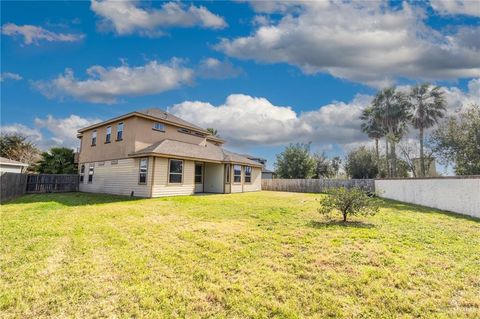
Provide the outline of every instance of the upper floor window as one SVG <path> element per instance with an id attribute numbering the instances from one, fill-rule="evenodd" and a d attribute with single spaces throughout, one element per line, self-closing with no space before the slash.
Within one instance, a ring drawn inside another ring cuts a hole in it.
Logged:
<path id="1" fill-rule="evenodd" d="M 139 176 L 139 183 L 142 184 L 146 184 L 147 180 L 148 164 L 148 159 L 146 158 L 142 158 L 141 160 L 140 158 Z"/>
<path id="2" fill-rule="evenodd" d="M 239 165 L 234 165 L 233 167 L 233 171 L 234 175 L 233 180 L 234 183 L 241 183 L 241 166 Z"/>
<path id="3" fill-rule="evenodd" d="M 245 182 L 246 183 L 251 183 L 251 178 L 252 168 L 249 166 L 245 166 L 245 172 L 244 170 L 245 174 L 244 178 Z"/>
<path id="4" fill-rule="evenodd" d="M 117 141 L 121 141 L 123 138 L 124 123 L 122 122 L 120 123 L 118 123 L 117 128 Z"/>
<path id="5" fill-rule="evenodd" d="M 106 130 L 106 138 L 105 142 L 108 143 L 110 143 L 111 139 L 111 133 L 112 129 L 111 126 L 108 126 Z"/>
<path id="6" fill-rule="evenodd" d="M 171 159 L 169 162 L 169 183 L 182 183 L 183 169 L 183 162 L 184 161 L 180 160 Z"/>
<path id="7" fill-rule="evenodd" d="M 165 132 L 165 125 L 163 123 L 155 122 L 153 125 L 153 129 L 156 130 Z"/>
<path id="8" fill-rule="evenodd" d="M 92 133 L 92 136 L 91 145 L 94 146 L 96 145 L 97 137 L 97 132 L 95 129 Z"/>

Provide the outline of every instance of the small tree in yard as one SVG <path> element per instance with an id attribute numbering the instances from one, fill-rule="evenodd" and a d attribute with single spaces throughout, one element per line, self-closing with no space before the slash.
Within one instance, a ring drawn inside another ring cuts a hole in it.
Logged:
<path id="1" fill-rule="evenodd" d="M 340 188 L 336 188 L 329 191 L 329 196 L 322 201 L 319 211 L 322 215 L 327 215 L 332 212 L 340 212 L 343 217 L 343 222 L 347 222 L 347 216 L 362 215 L 373 215 L 377 213 L 379 209 L 378 201 L 376 199 L 369 196 L 365 192 L 358 188 L 347 189 L 347 188 L 342 187 Z"/>

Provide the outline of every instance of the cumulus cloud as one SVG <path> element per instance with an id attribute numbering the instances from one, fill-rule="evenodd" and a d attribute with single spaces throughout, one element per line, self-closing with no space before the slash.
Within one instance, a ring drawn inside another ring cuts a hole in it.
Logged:
<path id="1" fill-rule="evenodd" d="M 223 137 L 235 146 L 244 146 L 250 144 L 257 145 L 280 145 L 292 142 L 313 142 L 317 144 L 328 143 L 346 143 L 359 140 L 366 140 L 360 131 L 358 118 L 370 97 L 359 96 L 349 103 L 338 102 L 323 106 L 314 111 L 298 114 L 291 107 L 274 105 L 265 98 L 254 97 L 242 94 L 231 94 L 222 105 L 215 106 L 207 102 L 193 101 L 188 101 L 171 106 L 168 110 L 178 116 L 204 127 L 215 127 Z"/>
<path id="2" fill-rule="evenodd" d="M 256 11 L 264 13 L 275 13 L 281 17 L 278 21 L 269 23 L 266 19 L 251 35 L 230 39 L 224 39 L 216 45 L 217 49 L 232 57 L 243 59 L 250 59 L 264 63 L 286 63 L 297 66 L 306 74 L 328 73 L 334 76 L 379 87 L 391 84 L 399 77 L 432 80 L 477 77 L 480 73 L 480 50 L 478 46 L 480 35 L 480 28 L 463 27 L 451 34 L 443 34 L 427 26 L 424 22 L 426 15 L 421 9 L 404 2 L 401 8 L 393 9 L 381 1 L 359 2 L 312 1 L 291 3 L 251 2 Z"/>
<path id="3" fill-rule="evenodd" d="M 75 148 L 79 146 L 79 142 L 76 136 L 78 129 L 100 122 L 100 119 L 94 118 L 83 118 L 77 115 L 71 115 L 65 118 L 56 118 L 49 114 L 46 118 L 35 118 L 34 122 L 32 127 L 17 123 L 4 125 L 1 128 L 1 134 L 21 134 L 27 137 L 38 147 L 43 150 L 49 149 L 50 147 L 59 146 L 71 148 Z"/>
<path id="4" fill-rule="evenodd" d="M 39 44 L 40 41 L 55 42 L 76 42 L 81 40 L 84 38 L 84 34 L 61 33 L 57 33 L 50 31 L 38 26 L 30 25 L 18 25 L 11 23 L 7 23 L 2 26 L 2 34 L 15 37 L 21 36 L 25 45 L 35 44 Z"/>
<path id="5" fill-rule="evenodd" d="M 107 30 L 111 29 L 120 35 L 126 35 L 134 33 L 150 36 L 158 36 L 164 34 L 164 29 L 174 27 L 192 27 L 197 26 L 205 28 L 216 29 L 224 28 L 227 24 L 222 17 L 211 12 L 206 8 L 202 6 L 186 5 L 179 2 L 168 2 L 163 4 L 160 9 L 141 7 L 137 1 L 124 1 L 106 0 L 102 1 L 92 0 L 91 5 L 91 9 L 102 19 L 99 25 L 100 29 Z"/>
<path id="6" fill-rule="evenodd" d="M 16 73 L 6 72 L 2 72 L 0 76 L 0 82 L 2 82 L 6 80 L 13 80 L 18 81 L 23 79 L 22 76 Z"/>
<path id="7" fill-rule="evenodd" d="M 181 62 L 177 59 L 173 59 L 169 62 L 163 64 L 156 61 L 151 61 L 142 66 L 132 67 L 125 64 L 118 67 L 111 67 L 107 68 L 97 65 L 86 69 L 87 79 L 82 80 L 75 77 L 72 69 L 66 69 L 65 73 L 50 81 L 38 81 L 33 84 L 42 94 L 49 98 L 61 98 L 65 96 L 71 96 L 79 100 L 88 101 L 94 103 L 115 103 L 120 96 L 135 96 L 159 93 L 177 88 L 183 85 L 188 84 L 193 80 L 194 74 L 193 70 L 183 66 Z"/>
<path id="8" fill-rule="evenodd" d="M 480 2 L 476 0 L 430 0 L 430 4 L 433 9 L 442 15 L 468 15 L 473 16 L 480 17 Z"/>
<path id="9" fill-rule="evenodd" d="M 37 145 L 42 141 L 43 137 L 42 133 L 36 128 L 32 128 L 22 124 L 16 123 L 13 124 L 3 125 L 0 128 L 1 135 L 2 134 L 19 134 L 23 135 L 27 137 L 33 142 Z"/>
<path id="10" fill-rule="evenodd" d="M 368 138 L 360 130 L 361 122 L 359 118 L 364 108 L 370 104 L 374 97 L 366 95 L 358 95 L 350 102 L 334 102 L 319 107 L 312 111 L 297 114 L 291 106 L 281 106 L 272 104 L 268 99 L 241 94 L 233 94 L 228 96 L 223 104 L 215 105 L 207 102 L 195 101 L 188 101 L 170 106 L 169 111 L 180 117 L 204 127 L 213 127 L 217 129 L 221 136 L 234 146 L 238 147 L 253 146 L 268 146 L 283 145 L 294 142 L 312 142 L 316 147 L 334 144 L 339 145 L 345 149 L 367 142 Z M 469 90 L 465 92 L 455 87 L 444 87 L 450 113 L 464 105 L 475 103 L 480 103 L 480 78 L 469 81 Z"/>
<path id="11" fill-rule="evenodd" d="M 233 78 L 238 76 L 242 74 L 243 70 L 239 67 L 235 67 L 231 62 L 227 61 L 221 61 L 217 59 L 213 58 L 206 58 L 201 61 L 198 67 L 196 72 L 199 77 L 205 78 L 220 79 Z"/>

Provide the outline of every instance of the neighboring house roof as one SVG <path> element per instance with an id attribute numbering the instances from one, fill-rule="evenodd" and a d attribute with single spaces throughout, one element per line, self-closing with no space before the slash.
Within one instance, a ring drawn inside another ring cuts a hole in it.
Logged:
<path id="1" fill-rule="evenodd" d="M 25 167 L 29 166 L 28 164 L 12 160 L 7 158 L 1 157 L 0 158 L 0 164 L 2 165 L 17 166 L 21 166 Z"/>
<path id="2" fill-rule="evenodd" d="M 262 169 L 262 173 L 272 173 L 273 175 L 274 172 L 264 167 Z"/>
<path id="3" fill-rule="evenodd" d="M 243 156 L 248 158 L 252 160 L 259 161 L 265 161 L 266 163 L 266 159 L 261 157 L 255 156 L 253 156 L 249 154 L 240 154 Z"/>
<path id="4" fill-rule="evenodd" d="M 262 165 L 243 156 L 226 150 L 218 146 L 208 143 L 204 145 L 200 145 L 177 141 L 175 140 L 166 139 L 128 155 L 135 157 L 150 155 L 161 155 L 195 159 L 217 162 L 224 162 L 246 164 L 253 166 L 261 167 Z"/>

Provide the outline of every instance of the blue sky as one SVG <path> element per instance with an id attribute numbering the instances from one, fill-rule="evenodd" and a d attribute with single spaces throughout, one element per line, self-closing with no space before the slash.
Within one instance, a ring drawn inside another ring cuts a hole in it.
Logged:
<path id="1" fill-rule="evenodd" d="M 75 131 L 80 127 L 138 109 L 159 106 L 202 126 L 214 126 L 227 141 L 230 149 L 266 157 L 272 166 L 276 154 L 290 142 L 312 142 L 313 151 L 325 151 L 330 155 L 344 154 L 345 150 L 368 141 L 359 131 L 358 115 L 378 88 L 395 84 L 403 87 L 427 80 L 444 87 L 451 111 L 467 103 L 478 103 L 480 96 L 480 1 L 433 0 L 429 2 L 392 2 L 334 3 L 323 1 L 305 3 L 293 2 L 132 2 L 126 3 L 107 1 L 1 2 L 2 35 L 1 56 L 1 123 L 3 132 L 24 132 L 43 149 L 55 145 L 76 147 Z"/>

